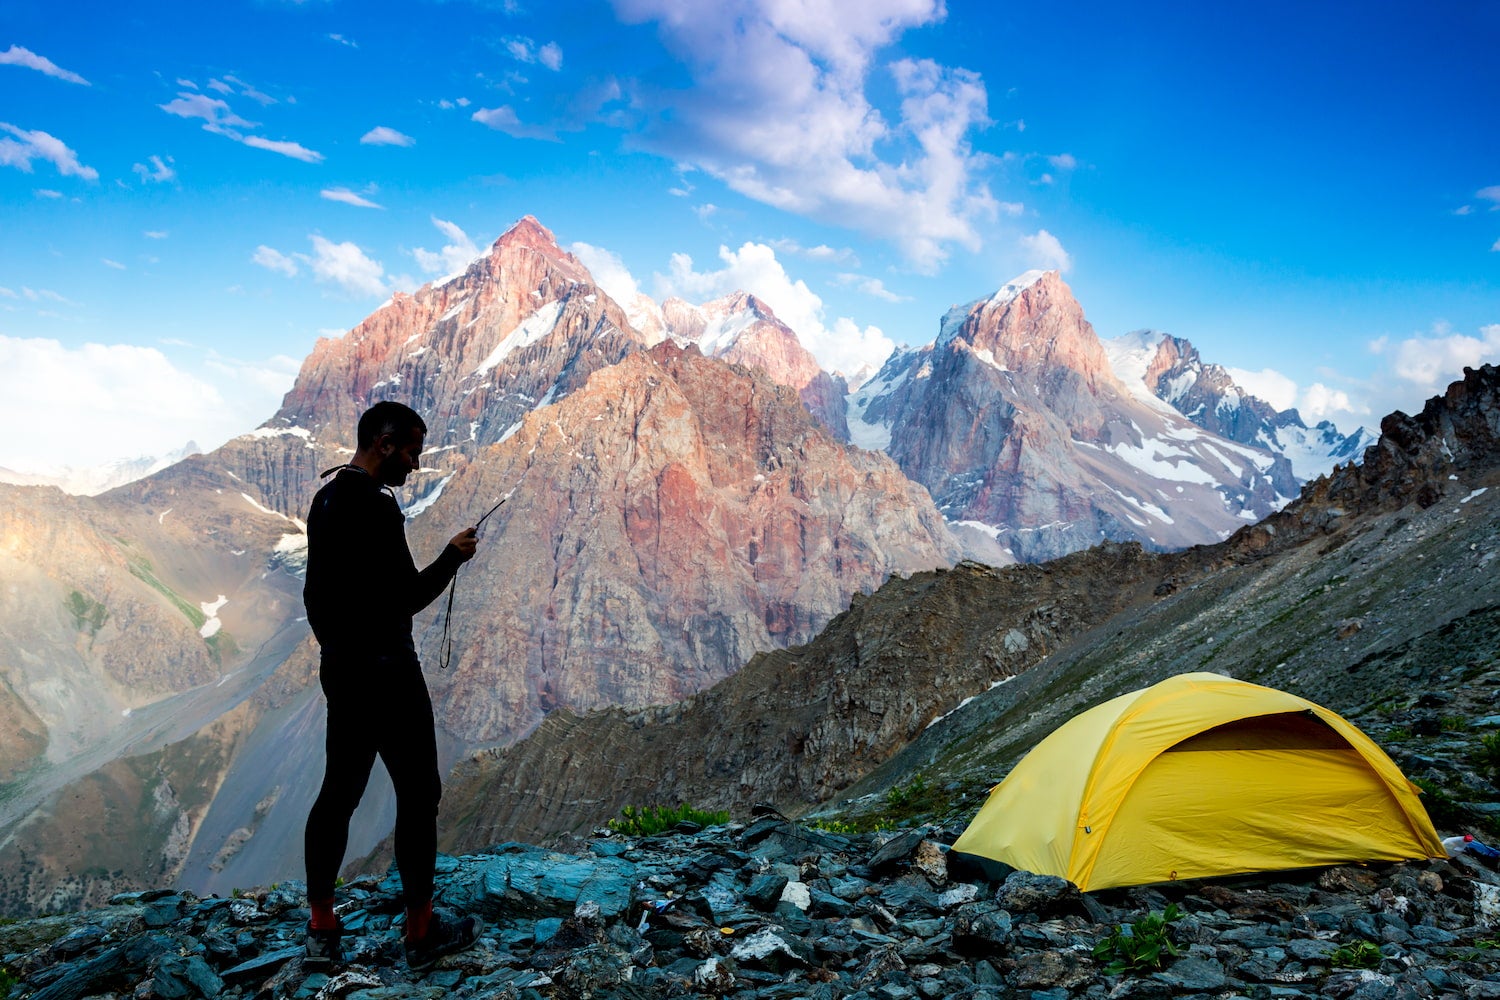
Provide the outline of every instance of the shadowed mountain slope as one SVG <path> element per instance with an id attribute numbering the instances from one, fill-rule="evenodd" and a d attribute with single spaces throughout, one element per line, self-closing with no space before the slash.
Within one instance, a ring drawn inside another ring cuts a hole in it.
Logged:
<path id="1" fill-rule="evenodd" d="M 1409 662 L 1395 652 L 1500 606 L 1493 562 L 1500 550 L 1500 388 L 1500 369 L 1485 365 L 1413 416 L 1392 414 L 1361 466 L 1347 466 L 1308 485 L 1294 504 L 1223 543 L 1155 556 L 1133 545 L 1107 545 L 1042 565 L 996 570 L 971 564 L 891 582 L 841 615 L 811 644 L 759 657 L 729 680 L 681 704 L 640 711 L 556 716 L 512 749 L 476 755 L 457 768 L 448 788 L 445 843 L 451 849 L 587 829 L 629 804 L 690 802 L 737 810 L 764 799 L 794 812 L 886 787 L 925 767 L 973 794 L 995 781 L 1025 748 L 1075 711 L 1181 670 L 1213 669 L 1285 687 L 1341 711 L 1402 687 Z M 1440 660 L 1420 668 L 1433 674 L 1453 668 Z"/>

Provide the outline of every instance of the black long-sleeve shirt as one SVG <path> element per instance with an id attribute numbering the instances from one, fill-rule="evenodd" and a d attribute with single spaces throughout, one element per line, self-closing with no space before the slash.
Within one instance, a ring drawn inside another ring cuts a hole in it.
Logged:
<path id="1" fill-rule="evenodd" d="M 450 543 L 429 567 L 418 572 L 406 542 L 403 516 L 394 497 L 382 490 L 371 475 L 353 467 L 343 469 L 315 495 L 307 520 L 308 564 L 303 598 L 311 626 L 325 654 L 376 655 L 415 651 L 412 636 L 412 617 L 439 596 L 463 561 L 459 550 Z"/>

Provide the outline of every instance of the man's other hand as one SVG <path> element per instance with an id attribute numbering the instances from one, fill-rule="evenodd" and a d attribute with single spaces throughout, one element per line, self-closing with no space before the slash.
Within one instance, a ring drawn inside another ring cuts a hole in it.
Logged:
<path id="1" fill-rule="evenodd" d="M 450 540 L 449 544 L 455 547 L 460 553 L 463 561 L 466 562 L 474 556 L 477 546 L 477 528 L 470 527 L 456 535 Z"/>

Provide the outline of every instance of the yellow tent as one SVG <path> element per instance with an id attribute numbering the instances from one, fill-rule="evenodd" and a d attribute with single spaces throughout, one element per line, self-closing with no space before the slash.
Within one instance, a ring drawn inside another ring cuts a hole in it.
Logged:
<path id="1" fill-rule="evenodd" d="M 1358 861 L 1440 857 L 1446 855 L 1414 787 L 1373 741 L 1336 713 L 1291 694 L 1207 672 L 1181 674 L 1080 713 L 1041 741 L 994 790 L 953 849 L 1037 873 L 1061 876 L 1088 890 L 1191 878 L 1317 866 Z"/>

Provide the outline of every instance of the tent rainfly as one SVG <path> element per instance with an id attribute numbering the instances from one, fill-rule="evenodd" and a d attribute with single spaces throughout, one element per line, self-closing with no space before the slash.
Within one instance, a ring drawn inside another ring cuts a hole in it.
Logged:
<path id="1" fill-rule="evenodd" d="M 1442 857 L 1446 855 L 1414 785 L 1370 738 L 1336 713 L 1292 694 L 1212 673 L 1181 674 L 1083 711 L 1042 740 L 993 791 L 953 850 L 996 860 L 1018 869 L 1068 878 L 1083 890 L 1364 861 Z"/>

